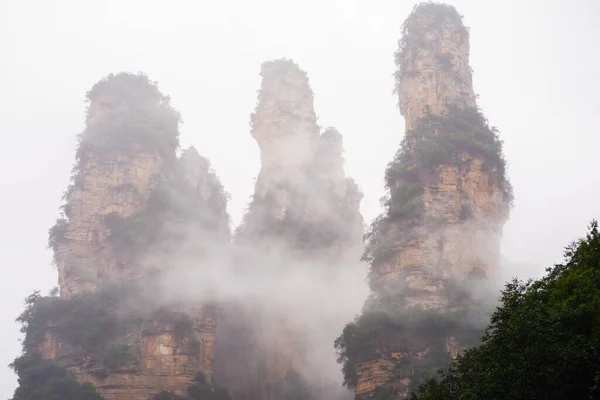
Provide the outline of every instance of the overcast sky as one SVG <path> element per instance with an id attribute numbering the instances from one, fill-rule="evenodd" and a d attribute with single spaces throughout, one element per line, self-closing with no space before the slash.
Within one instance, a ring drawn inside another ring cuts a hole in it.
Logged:
<path id="1" fill-rule="evenodd" d="M 368 222 L 380 212 L 378 200 L 383 194 L 383 171 L 398 147 L 405 127 L 392 92 L 393 57 L 402 21 L 406 18 L 415 2 L 403 0 L 244 0 L 200 1 L 112 0 L 97 1 L 67 0 L 0 0 L 0 160 L 1 208 L 6 216 L 0 225 L 0 262 L 5 273 L 1 281 L 0 329 L 3 338 L 0 356 L 0 397 L 11 398 L 17 380 L 7 366 L 19 352 L 18 327 L 13 320 L 23 309 L 23 299 L 35 289 L 47 290 L 56 285 L 57 278 L 46 243 L 48 228 L 54 224 L 74 159 L 75 135 L 83 129 L 85 92 L 99 79 L 114 71 L 143 71 L 149 75 L 183 115 L 182 146 L 195 145 L 201 154 L 209 158 L 232 198 L 229 208 L 234 224 L 238 223 L 250 197 L 259 167 L 259 149 L 249 133 L 248 120 L 256 101 L 260 64 L 267 59 L 291 57 L 308 73 L 315 96 L 316 111 L 322 127 L 335 125 L 344 136 L 347 174 L 354 177 L 365 193 L 361 211 Z M 474 86 L 485 115 L 500 129 L 517 201 L 504 231 L 503 255 L 513 262 L 524 265 L 505 274 L 524 277 L 541 273 L 544 267 L 561 260 L 563 246 L 583 234 L 591 218 L 600 218 L 600 81 L 599 77 L 600 0 L 459 0 L 453 2 L 471 30 L 471 65 L 475 71 Z"/>

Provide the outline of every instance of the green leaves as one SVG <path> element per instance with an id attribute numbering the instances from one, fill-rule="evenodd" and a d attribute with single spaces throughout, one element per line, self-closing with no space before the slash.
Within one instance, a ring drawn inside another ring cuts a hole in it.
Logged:
<path id="1" fill-rule="evenodd" d="M 26 334 L 23 343 L 25 353 L 34 353 L 44 338 L 45 331 L 50 326 L 53 332 L 62 340 L 72 345 L 77 346 L 86 351 L 90 351 L 109 341 L 126 329 L 128 325 L 139 321 L 132 315 L 126 315 L 118 312 L 118 308 L 123 306 L 124 302 L 136 293 L 135 288 L 125 285 L 112 285 L 101 289 L 94 293 L 83 293 L 68 299 L 57 297 L 41 297 L 37 291 L 26 299 L 27 307 L 17 320 L 22 324 L 22 331 Z"/>
<path id="2" fill-rule="evenodd" d="M 199 371 L 196 375 L 194 380 L 190 386 L 186 389 L 186 396 L 180 396 L 170 392 L 164 391 L 154 396 L 151 400 L 230 400 L 228 392 L 224 389 L 207 380 L 204 374 Z"/>
<path id="3" fill-rule="evenodd" d="M 334 345 L 338 353 L 338 362 L 342 364 L 342 369 L 344 376 L 344 385 L 351 389 L 357 388 L 357 377 L 356 370 L 359 363 L 381 359 L 381 354 L 398 353 L 404 354 L 400 359 L 395 361 L 394 371 L 401 371 L 412 367 L 413 382 L 417 383 L 449 365 L 451 359 L 445 348 L 447 337 L 456 337 L 462 345 L 474 345 L 482 331 L 470 323 L 471 318 L 467 311 L 453 313 L 436 310 L 425 310 L 406 308 L 400 308 L 396 310 L 379 310 L 367 311 L 353 322 L 346 325 L 341 336 L 336 339 Z M 417 356 L 419 352 L 427 353 L 426 357 Z M 390 374 L 390 383 L 394 382 L 394 375 Z M 389 300 L 383 303 L 389 304 Z"/>
<path id="4" fill-rule="evenodd" d="M 19 386 L 15 391 L 12 400 L 63 400 L 67 399 L 86 400 L 103 400 L 89 383 L 80 384 L 64 369 L 47 360 L 42 360 L 39 356 L 29 355 L 26 354 L 16 359 L 10 366 L 17 373 Z"/>
<path id="5" fill-rule="evenodd" d="M 539 280 L 523 282 L 515 279 L 507 283 L 501 295 L 501 304 L 494 312 L 480 346 L 466 351 L 465 355 L 456 360 L 451 367 L 436 380 L 430 380 L 419 389 L 419 399 L 568 399 L 591 399 L 599 396 L 598 381 L 600 374 L 600 359 L 597 352 L 600 347 L 600 236 L 597 222 L 593 221 L 586 237 L 568 247 L 565 253 L 565 262 L 547 270 L 548 274 Z"/>

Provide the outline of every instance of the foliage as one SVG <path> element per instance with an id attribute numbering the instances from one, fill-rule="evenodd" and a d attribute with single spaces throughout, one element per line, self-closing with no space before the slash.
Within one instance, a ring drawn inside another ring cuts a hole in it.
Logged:
<path id="1" fill-rule="evenodd" d="M 180 396 L 170 392 L 164 391 L 154 396 L 151 400 L 230 400 L 228 392 L 224 389 L 207 380 L 204 374 L 198 371 L 192 384 L 186 389 L 186 396 Z"/>
<path id="2" fill-rule="evenodd" d="M 283 380 L 278 381 L 275 386 L 273 397 L 278 400 L 311 400 L 315 398 L 311 393 L 309 385 L 297 371 L 289 370 L 286 374 Z"/>
<path id="3" fill-rule="evenodd" d="M 160 245 L 164 252 L 175 251 L 174 249 L 188 238 L 191 229 L 205 230 L 212 233 L 215 238 L 218 232 L 229 231 L 225 215 L 226 196 L 218 180 L 212 182 L 213 189 L 210 196 L 203 201 L 190 184 L 179 175 L 174 175 L 162 182 L 160 186 L 151 193 L 141 209 L 137 212 L 127 217 L 122 217 L 115 213 L 105 215 L 104 224 L 109 228 L 110 233 L 107 239 L 115 253 L 122 256 L 126 255 L 133 257 L 143 251 Z"/>
<path id="4" fill-rule="evenodd" d="M 63 195 L 64 204 L 61 208 L 65 216 L 69 217 L 71 213 L 71 196 L 76 188 L 82 188 L 84 183 L 83 167 L 92 153 L 103 159 L 113 159 L 116 154 L 130 155 L 141 152 L 160 153 L 167 164 L 175 160 L 175 152 L 179 146 L 179 134 L 178 127 L 181 120 L 180 114 L 170 106 L 170 98 L 159 91 L 156 82 L 151 82 L 145 74 L 118 73 L 109 75 L 96 83 L 86 95 L 88 105 L 86 129 L 77 138 L 76 160 L 71 172 L 71 183 Z M 50 233 L 49 245 L 54 246 L 61 237 L 65 223 L 60 219 Z M 126 187 L 116 187 L 115 191 L 124 190 Z"/>
<path id="5" fill-rule="evenodd" d="M 318 252 L 324 249 L 329 249 L 340 243 L 349 243 L 357 236 L 356 227 L 361 225 L 360 215 L 356 210 L 352 201 L 361 198 L 362 194 L 355 183 L 351 180 L 346 180 L 346 193 L 345 198 L 341 200 L 334 195 L 334 187 L 328 180 L 320 178 L 315 171 L 309 171 L 310 176 L 306 179 L 310 187 L 294 185 L 288 182 L 280 182 L 272 186 L 263 198 L 255 194 L 242 223 L 235 232 L 238 238 L 258 238 L 262 240 L 269 238 L 271 243 L 282 241 L 293 251 L 304 256 L 312 252 Z M 313 206 L 322 204 L 331 206 L 328 212 L 316 218 L 307 217 L 307 213 Z M 280 209 L 281 205 L 278 199 L 281 193 L 285 193 L 291 201 L 285 205 L 284 216 L 275 215 L 273 209 Z"/>
<path id="6" fill-rule="evenodd" d="M 424 176 L 434 168 L 441 165 L 454 165 L 458 167 L 462 166 L 464 162 L 462 158 L 463 153 L 482 158 L 484 162 L 483 166 L 485 170 L 491 172 L 500 184 L 507 182 L 505 174 L 506 164 L 502 151 L 502 144 L 497 129 L 489 126 L 488 122 L 478 109 L 463 109 L 451 107 L 446 115 L 440 116 L 427 113 L 414 129 L 407 132 L 395 157 L 386 170 L 386 186 L 391 189 L 398 180 L 412 182 Z M 505 193 L 507 200 L 511 200 L 510 193 Z"/>
<path id="7" fill-rule="evenodd" d="M 413 218 L 417 218 L 421 216 L 424 210 L 422 198 L 423 188 L 420 184 L 414 183 L 406 183 L 394 189 L 391 196 L 387 200 L 385 204 L 390 219 L 395 220 Z"/>
<path id="8" fill-rule="evenodd" d="M 158 89 L 157 83 L 150 81 L 145 74 L 118 73 L 109 75 L 94 85 L 86 95 L 89 104 L 87 128 L 79 138 L 79 144 L 76 157 L 79 165 L 84 160 L 86 153 L 90 151 L 99 152 L 121 152 L 127 154 L 131 151 L 151 151 L 158 150 L 165 156 L 173 156 L 179 145 L 178 138 L 178 125 L 181 121 L 180 115 L 170 104 L 170 98 L 162 94 Z M 96 107 L 102 107 L 102 114 L 99 119 Z"/>
<path id="9" fill-rule="evenodd" d="M 312 101 L 313 92 L 308 82 L 308 78 L 306 72 L 299 67 L 293 60 L 284 58 L 277 59 L 263 62 L 261 66 L 260 75 L 262 77 L 261 88 L 258 93 L 257 104 L 255 110 L 250 116 L 250 126 L 254 127 L 257 121 L 257 116 L 262 104 L 266 103 L 273 94 L 270 86 L 276 81 L 278 85 L 293 87 L 297 94 L 303 96 L 296 98 L 297 102 L 293 101 L 278 102 L 278 107 L 279 111 L 284 111 L 289 117 L 303 118 L 298 115 L 297 108 L 297 104 L 308 100 Z M 298 86 L 298 78 L 301 79 L 300 88 Z"/>
<path id="10" fill-rule="evenodd" d="M 173 392 L 166 391 L 162 391 L 151 398 L 153 399 L 151 400 L 187 400 L 187 398 L 183 396 L 178 395 Z"/>
<path id="11" fill-rule="evenodd" d="M 57 219 L 55 225 L 49 229 L 48 236 L 48 248 L 52 249 L 54 253 L 53 262 L 56 263 L 56 255 L 59 245 L 66 243 L 67 239 L 66 236 L 68 229 L 68 222 L 66 218 L 62 217 Z"/>
<path id="12" fill-rule="evenodd" d="M 472 215 L 472 213 L 473 213 L 471 204 L 465 202 L 461 204 L 461 208 L 460 212 L 459 217 L 460 221 L 469 219 Z"/>
<path id="13" fill-rule="evenodd" d="M 14 361 L 10 366 L 15 371 L 18 376 L 18 387 L 15 391 L 12 400 L 62 400 L 66 399 L 89 400 L 102 400 L 91 384 L 87 383 L 80 384 L 64 369 L 47 360 L 43 360 L 38 356 L 29 354 L 25 354 Z"/>
<path id="14" fill-rule="evenodd" d="M 376 388 L 373 394 L 370 398 L 372 400 L 392 400 L 396 399 L 398 395 L 398 391 L 392 386 L 384 386 Z"/>
<path id="15" fill-rule="evenodd" d="M 16 320 L 22 324 L 21 332 L 25 333 L 23 346 L 26 353 L 33 353 L 43 340 L 47 327 L 51 327 L 52 331 L 64 342 L 81 348 L 85 351 L 91 351 L 97 349 L 126 330 L 129 325 L 137 323 L 138 319 L 135 315 L 117 312 L 127 299 L 135 293 L 135 288 L 123 285 L 112 285 L 93 293 L 84 293 L 77 295 L 70 299 L 58 297 L 41 297 L 38 291 L 26 298 L 26 309 Z"/>
<path id="16" fill-rule="evenodd" d="M 153 319 L 161 322 L 171 324 L 173 327 L 176 338 L 181 339 L 189 335 L 193 332 L 193 322 L 191 317 L 186 313 L 162 307 L 160 308 L 151 315 Z"/>
<path id="17" fill-rule="evenodd" d="M 457 27 L 457 31 L 462 41 L 468 40 L 469 34 L 468 28 L 463 25 L 462 17 L 452 5 L 429 2 L 424 2 L 414 6 L 413 10 L 402 26 L 401 31 L 401 38 L 398 42 L 398 49 L 394 54 L 396 66 L 399 68 L 395 74 L 396 86 L 395 90 L 399 91 L 403 77 L 414 72 L 409 70 L 405 64 L 409 54 L 419 48 L 423 49 L 430 48 L 435 44 L 430 40 L 426 38 L 426 33 L 434 29 L 440 29 L 446 21 L 450 21 Z M 452 67 L 452 61 L 448 54 L 439 54 L 437 60 L 445 71 L 449 71 Z M 436 51 L 439 49 L 431 49 Z"/>
<path id="18" fill-rule="evenodd" d="M 597 355 L 600 344 L 600 235 L 597 221 L 593 221 L 586 236 L 566 248 L 565 262 L 547 269 L 547 274 L 541 279 L 523 282 L 515 279 L 507 283 L 501 297 L 501 303 L 492 316 L 480 346 L 469 350 L 436 379 L 431 379 L 420 388 L 417 398 L 431 400 L 446 399 L 590 399 L 599 397 L 600 360 Z"/>
<path id="19" fill-rule="evenodd" d="M 435 177 L 436 167 L 443 165 L 450 165 L 462 170 L 469 166 L 470 158 L 464 158 L 464 154 L 483 159 L 482 169 L 488 173 L 492 183 L 497 183 L 502 190 L 504 200 L 509 207 L 513 200 L 512 187 L 506 175 L 506 163 L 502 149 L 502 142 L 497 129 L 490 126 L 480 111 L 476 109 L 462 109 L 451 107 L 447 115 L 439 116 L 427 112 L 414 129 L 407 132 L 395 157 L 388 165 L 385 174 L 385 183 L 389 195 L 381 200 L 386 209 L 385 214 L 374 221 L 365 237 L 366 246 L 363 260 L 373 262 L 379 259 L 384 260 L 380 252 L 391 222 L 403 224 L 407 227 L 423 222 L 423 197 L 424 187 Z M 469 205 L 464 205 L 460 215 L 463 220 L 470 217 Z"/>
<path id="20" fill-rule="evenodd" d="M 357 364 L 380 359 L 381 353 L 398 352 L 408 355 L 397 362 L 393 370 L 397 372 L 409 366 L 414 370 L 413 375 L 417 381 L 431 375 L 439 369 L 444 368 L 451 362 L 445 348 L 445 339 L 451 336 L 456 337 L 464 346 L 475 343 L 480 333 L 479 329 L 470 323 L 470 317 L 465 310 L 456 313 L 433 310 L 422 310 L 414 308 L 399 308 L 391 312 L 383 310 L 366 311 L 353 322 L 346 325 L 340 337 L 336 339 L 334 345 L 338 353 L 338 362 L 342 364 L 345 386 L 351 389 L 357 388 Z M 428 357 L 421 359 L 413 356 L 419 351 L 424 351 L 428 348 Z M 395 374 L 391 374 L 390 378 L 393 382 Z"/>
<path id="21" fill-rule="evenodd" d="M 104 154 L 108 152 L 115 152 L 126 154 L 142 151 L 152 152 L 156 150 L 166 157 L 174 157 L 178 144 L 178 126 L 179 120 L 167 109 L 136 110 L 130 108 L 111 112 L 110 118 L 103 118 L 87 127 L 81 135 L 76 155 L 77 159 L 84 161 L 89 152 Z"/>
<path id="22" fill-rule="evenodd" d="M 111 344 L 105 351 L 102 356 L 102 360 L 101 361 L 104 366 L 111 369 L 115 369 L 123 365 L 136 361 L 136 358 L 129 345 L 121 344 Z"/>

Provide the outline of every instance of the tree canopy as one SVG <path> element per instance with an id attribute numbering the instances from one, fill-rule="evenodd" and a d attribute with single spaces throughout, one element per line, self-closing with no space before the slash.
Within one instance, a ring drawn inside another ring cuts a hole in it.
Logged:
<path id="1" fill-rule="evenodd" d="M 547 274 L 542 279 L 525 281 L 514 279 L 506 284 L 501 296 L 501 302 L 492 316 L 480 346 L 468 350 L 437 378 L 429 379 L 413 397 L 422 400 L 454 399 L 462 400 L 529 399 L 600 399 L 600 234 L 597 221 L 593 221 L 586 236 L 566 248 L 564 262 L 546 270 Z"/>
<path id="2" fill-rule="evenodd" d="M 14 361 L 10 366 L 17 374 L 19 387 L 15 391 L 12 400 L 63 400 L 67 399 L 88 400 L 103 400 L 97 393 L 92 385 L 88 383 L 79 383 L 70 375 L 66 369 L 62 368 L 47 360 L 42 360 L 38 355 L 25 354 Z"/>

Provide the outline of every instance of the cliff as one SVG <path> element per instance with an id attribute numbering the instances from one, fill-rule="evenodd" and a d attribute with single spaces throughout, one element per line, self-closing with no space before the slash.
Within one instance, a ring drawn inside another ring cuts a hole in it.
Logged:
<path id="1" fill-rule="evenodd" d="M 405 119 L 406 130 L 400 149 L 386 170 L 385 179 L 388 196 L 384 200 L 385 212 L 373 222 L 369 231 L 364 259 L 371 263 L 370 280 L 371 294 L 360 317 L 346 327 L 336 343 L 344 371 L 346 385 L 354 389 L 359 400 L 376 395 L 407 395 L 426 377 L 443 367 L 465 347 L 476 343 L 480 332 L 478 324 L 485 312 L 474 296 L 475 288 L 484 286 L 486 279 L 498 269 L 500 241 L 512 198 L 511 187 L 505 175 L 505 163 L 497 130 L 490 127 L 476 105 L 469 62 L 469 32 L 453 6 L 424 2 L 416 7 L 403 25 L 399 49 L 395 56 L 398 69 L 396 80 L 400 110 Z"/>
<path id="2" fill-rule="evenodd" d="M 291 60 L 281 59 L 264 63 L 261 70 L 262 81 L 255 112 L 251 116 L 252 134 L 260 147 L 261 157 L 261 169 L 256 182 L 255 193 L 242 223 L 235 234 L 238 243 L 260 242 L 263 247 L 285 246 L 286 250 L 299 252 L 300 256 L 315 256 L 314 252 L 334 258 L 338 257 L 346 249 L 358 242 L 362 231 L 362 218 L 357 210 L 362 196 L 353 180 L 345 177 L 343 166 L 343 138 L 336 129 L 331 127 L 320 133 L 313 102 L 313 94 L 306 74 Z"/>
<path id="3" fill-rule="evenodd" d="M 260 147 L 261 165 L 253 197 L 241 225 L 236 232 L 235 241 L 240 261 L 245 267 L 240 270 L 240 276 L 260 276 L 271 285 L 276 285 L 277 280 L 298 274 L 324 280 L 332 279 L 343 268 L 342 263 L 351 259 L 354 265 L 360 256 L 363 229 L 359 206 L 362 196 L 353 180 L 346 177 L 344 170 L 342 135 L 334 128 L 327 128 L 321 134 L 314 108 L 312 91 L 306 74 L 292 60 L 281 59 L 263 63 L 261 70 L 262 82 L 255 111 L 251 116 L 252 134 Z M 254 301 L 231 305 L 226 308 L 218 329 L 216 375 L 229 389 L 234 399 L 281 399 L 294 393 L 302 398 L 316 395 L 319 384 L 311 381 L 308 354 L 312 346 L 310 328 L 289 309 L 305 302 L 300 298 L 294 299 L 298 304 L 278 304 L 259 297 Z"/>
<path id="4" fill-rule="evenodd" d="M 145 75 L 121 73 L 101 79 L 87 94 L 88 106 L 85 131 L 80 135 L 72 181 L 64 196 L 63 214 L 51 230 L 49 242 L 59 274 L 60 297 L 33 297 L 21 319 L 25 326 L 24 355 L 38 354 L 69 370 L 80 382 L 90 382 L 105 400 L 148 399 L 165 389 L 182 395 L 199 372 L 211 377 L 216 329 L 216 313 L 213 305 L 181 302 L 165 295 L 171 288 L 164 287 L 162 276 L 177 267 L 177 262 L 185 257 L 195 260 L 197 268 L 202 268 L 202 259 L 214 253 L 217 245 L 228 242 L 230 237 L 225 195 L 222 186 L 207 161 L 192 147 L 177 157 L 180 115 L 170 105 L 169 101 Z"/>

